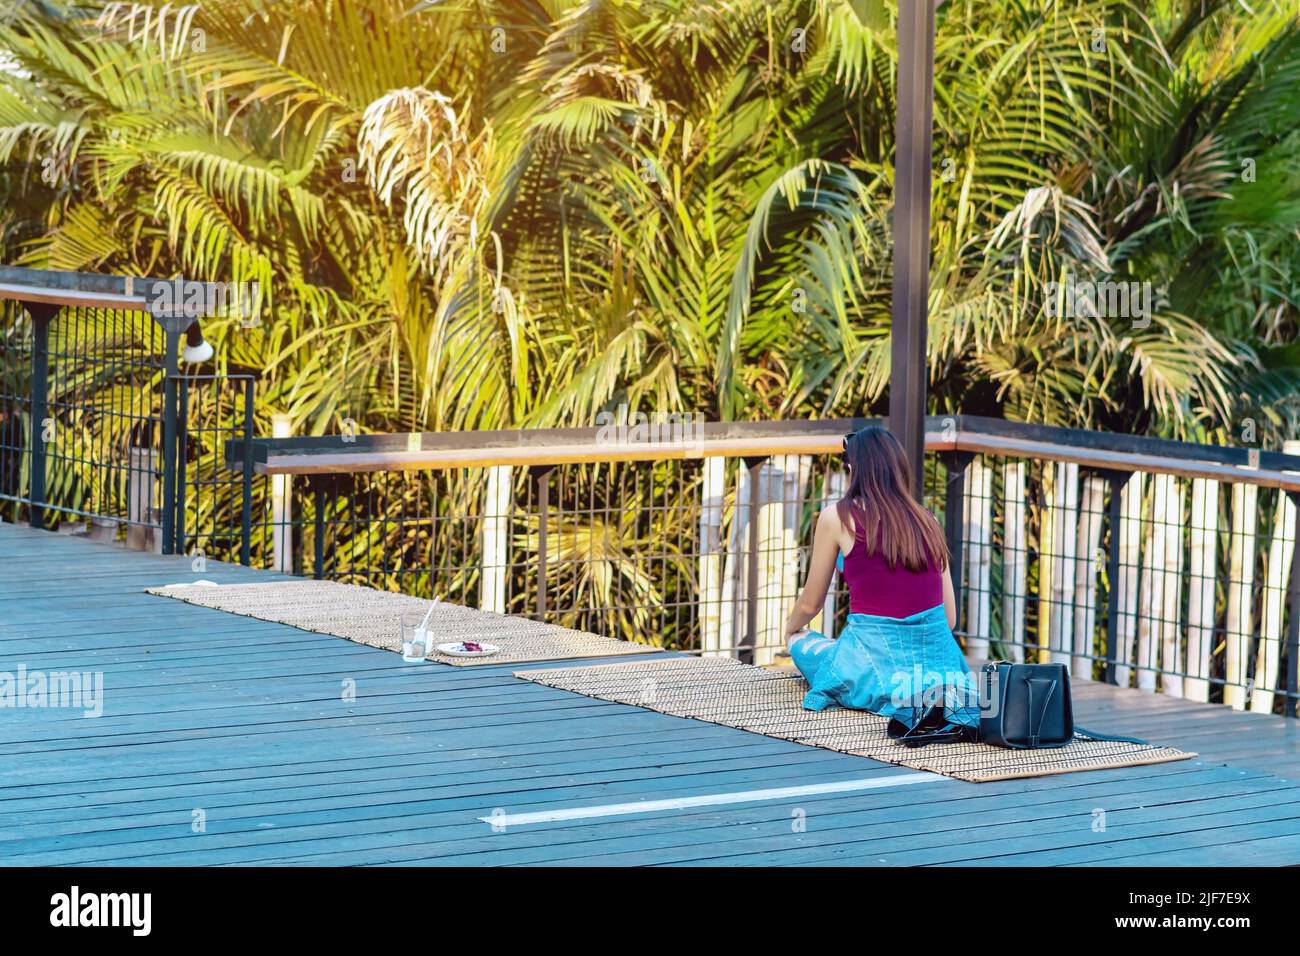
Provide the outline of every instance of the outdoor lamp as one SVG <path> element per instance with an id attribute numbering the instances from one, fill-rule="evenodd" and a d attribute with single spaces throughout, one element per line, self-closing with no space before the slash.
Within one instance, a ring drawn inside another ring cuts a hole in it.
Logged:
<path id="1" fill-rule="evenodd" d="M 181 356 L 186 363 L 198 364 L 210 360 L 214 354 L 214 349 L 203 337 L 199 323 L 194 321 L 186 331 L 186 341 L 182 349 Z"/>

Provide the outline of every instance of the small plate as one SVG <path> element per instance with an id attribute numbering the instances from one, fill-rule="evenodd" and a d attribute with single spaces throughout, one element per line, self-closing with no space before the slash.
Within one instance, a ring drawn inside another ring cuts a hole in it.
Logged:
<path id="1" fill-rule="evenodd" d="M 481 651 L 465 650 L 462 642 L 452 642 L 437 645 L 437 651 L 448 656 L 463 657 L 484 657 L 493 655 L 499 652 L 500 648 L 496 645 L 480 642 Z"/>

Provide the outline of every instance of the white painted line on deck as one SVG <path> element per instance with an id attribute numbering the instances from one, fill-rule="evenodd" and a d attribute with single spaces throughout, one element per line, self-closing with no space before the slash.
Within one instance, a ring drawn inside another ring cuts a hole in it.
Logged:
<path id="1" fill-rule="evenodd" d="M 559 809 L 544 811 L 478 817 L 479 821 L 498 827 L 554 822 L 761 801 L 780 800 L 831 793 L 855 792 L 924 783 L 948 782 L 950 778 L 927 772 L 913 772 L 877 777 L 791 787 L 713 794 L 679 798 Z"/>

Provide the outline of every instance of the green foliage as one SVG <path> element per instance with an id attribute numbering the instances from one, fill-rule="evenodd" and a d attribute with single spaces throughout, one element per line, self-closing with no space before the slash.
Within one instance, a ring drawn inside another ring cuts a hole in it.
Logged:
<path id="1" fill-rule="evenodd" d="M 345 417 L 374 432 L 592 424 L 600 409 L 693 410 L 718 419 L 874 414 L 887 407 L 897 3 L 857 0 L 235 0 L 212 4 L 47 2 L 12 5 L 0 21 L 0 253 L 6 261 L 51 268 L 261 282 L 265 293 L 262 325 L 210 321 L 219 367 L 259 369 L 258 415 L 288 412 L 300 434 L 336 433 Z M 1296 433 L 1300 280 L 1300 24 L 1293 3 L 1175 0 L 948 0 L 939 8 L 936 57 L 930 352 L 933 409 L 1233 442 L 1247 417 L 1270 443 Z M 1067 280 L 1149 282 L 1157 294 L 1149 325 L 1116 316 L 1052 314 L 1048 285 Z"/>
<path id="2" fill-rule="evenodd" d="M 0 26 L 0 158 L 5 258 L 39 266 L 261 281 L 268 295 L 261 329 L 215 322 L 221 361 L 267 370 L 260 401 L 318 434 L 346 415 L 370 430 L 588 424 L 602 407 L 693 409 L 726 418 L 850 414 L 883 409 L 888 376 L 895 5 L 837 0 L 705 2 L 611 0 L 411 3 L 407 0 L 237 0 L 205 6 L 155 2 L 21 4 Z M 940 8 L 936 55 L 931 356 L 934 406 L 1035 420 L 1226 437 L 1241 417 L 1257 417 L 1273 435 L 1293 432 L 1295 361 L 1283 348 L 1296 326 L 1296 225 L 1300 218 L 1300 30 L 1283 3 L 1236 4 L 950 0 Z M 1149 327 L 1116 317 L 1048 317 L 1045 285 L 1069 277 L 1150 282 L 1160 295 Z"/>

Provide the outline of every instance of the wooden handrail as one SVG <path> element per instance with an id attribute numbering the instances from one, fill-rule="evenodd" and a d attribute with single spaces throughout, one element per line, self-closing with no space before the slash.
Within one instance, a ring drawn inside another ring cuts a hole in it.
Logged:
<path id="1" fill-rule="evenodd" d="M 401 451 L 374 451 L 303 454 L 285 453 L 272 455 L 264 462 L 255 462 L 255 471 L 267 474 L 330 474 L 384 471 L 411 471 L 507 465 L 530 466 L 591 463 L 696 459 L 711 457 L 766 457 L 785 454 L 808 455 L 838 453 L 843 439 L 812 435 L 781 438 L 729 438 L 691 444 L 669 442 L 604 445 L 581 443 L 531 447 L 486 445 L 470 449 L 441 449 Z"/>
<path id="2" fill-rule="evenodd" d="M 1081 467 L 1097 471 L 1142 472 L 1154 474 L 1172 474 L 1180 477 L 1212 479 L 1227 482 L 1279 488 L 1289 492 L 1300 492 L 1300 460 L 1295 472 L 1254 468 L 1215 462 L 1177 459 L 1171 457 L 1093 449 L 1081 449 L 1072 446 L 960 432 L 955 443 L 957 449 L 974 453 L 1033 459 L 1073 462 Z"/>
<path id="3" fill-rule="evenodd" d="M 710 457 L 760 458 L 781 455 L 815 455 L 839 453 L 845 433 L 878 420 L 854 419 L 787 422 L 708 424 L 698 435 L 675 441 L 613 442 L 597 440 L 598 429 L 360 436 L 347 443 L 340 438 L 254 439 L 254 470 L 264 474 L 324 475 L 384 471 L 416 471 L 508 465 L 522 467 L 592 463 L 698 459 Z M 956 452 L 1069 462 L 1094 471 L 1160 473 L 1300 491 L 1300 457 L 1271 452 L 1258 452 L 1259 467 L 1249 465 L 1250 450 L 955 416 L 930 418 L 925 449 L 933 453 Z M 241 467 L 242 442 L 231 441 L 227 453 L 230 467 Z"/>
<path id="4" fill-rule="evenodd" d="M 146 312 L 147 308 L 144 296 L 66 289 L 57 289 L 0 282 L 0 299 L 49 304 L 70 307 Z"/>
<path id="5" fill-rule="evenodd" d="M 145 292 L 146 284 L 164 280 L 74 272 L 66 272 L 0 265 L 0 299 L 49 304 L 79 308 L 93 308 L 126 311 L 147 311 Z"/>
<path id="6" fill-rule="evenodd" d="M 0 300 L 73 308 L 136 312 L 150 315 L 158 325 L 171 332 L 182 332 L 197 320 L 181 309 L 169 311 L 151 309 L 147 291 L 160 283 L 174 287 L 176 282 L 185 280 L 105 275 L 90 273 L 50 271 L 0 265 Z"/>

